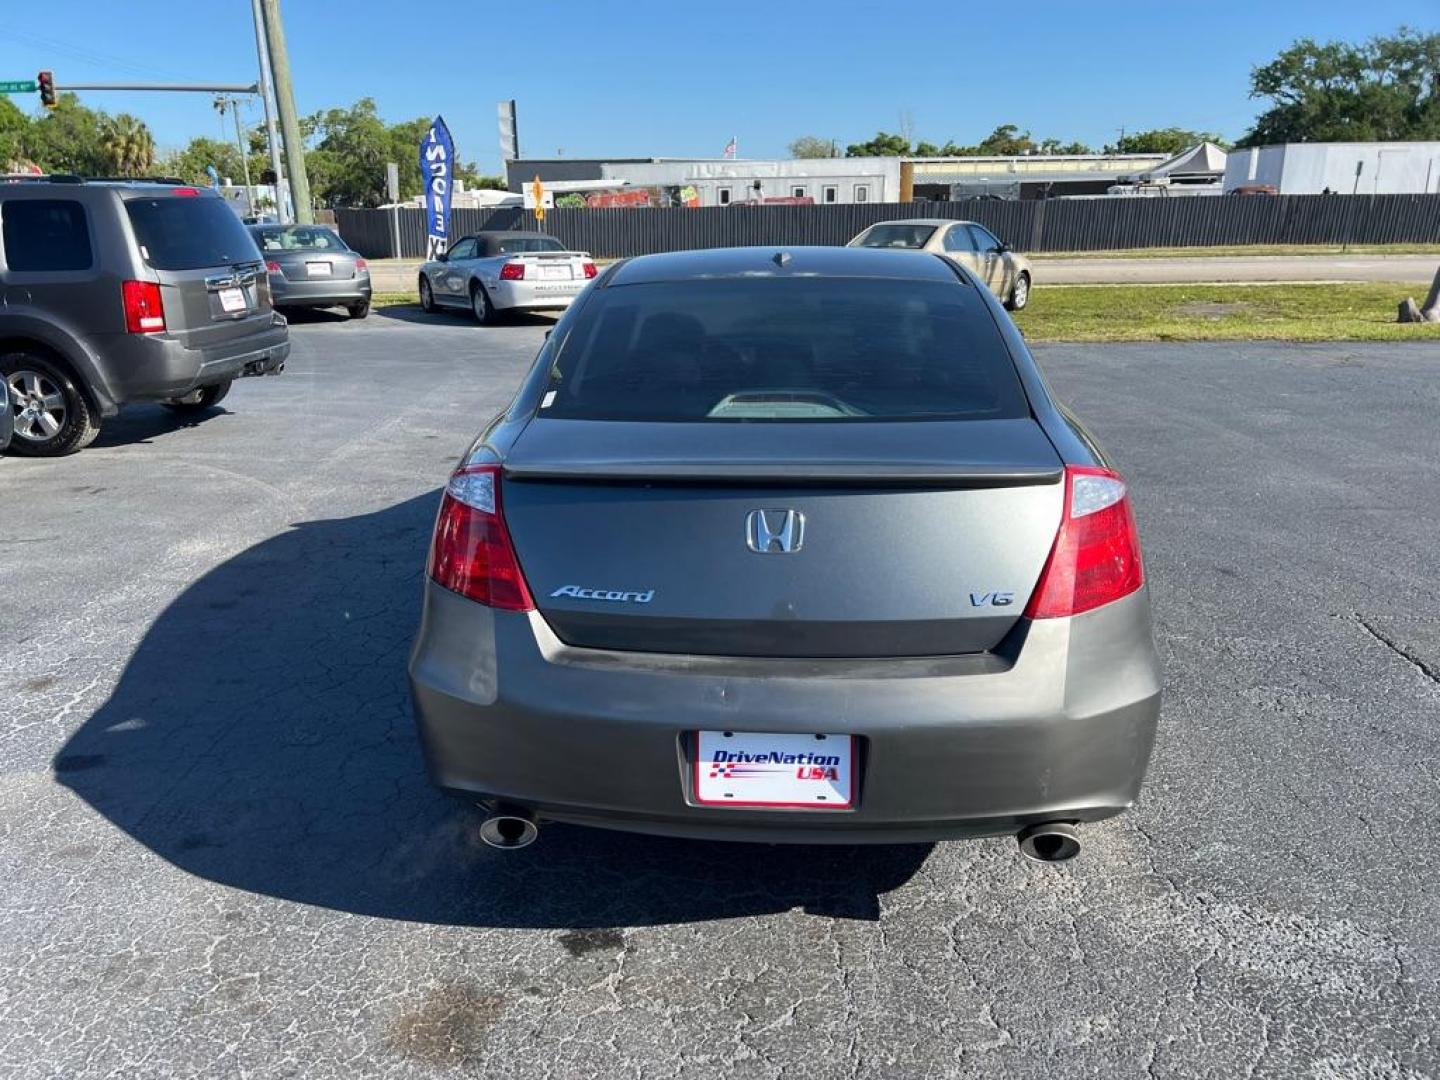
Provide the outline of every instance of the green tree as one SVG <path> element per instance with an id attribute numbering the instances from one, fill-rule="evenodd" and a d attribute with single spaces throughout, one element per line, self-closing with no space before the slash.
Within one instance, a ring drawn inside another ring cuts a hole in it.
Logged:
<path id="1" fill-rule="evenodd" d="M 418 171 L 418 164 L 408 170 L 400 159 L 393 156 L 391 133 L 379 116 L 375 101 L 369 97 L 361 99 L 348 109 L 332 108 L 311 117 L 318 140 L 315 149 L 326 154 L 320 182 L 311 177 L 312 192 L 327 205 L 378 205 L 385 198 L 385 162 L 395 160 L 401 163 L 401 188 L 404 195 L 406 173 Z"/>
<path id="2" fill-rule="evenodd" d="M 1217 133 L 1195 131 L 1174 127 L 1169 127 L 1125 134 L 1114 143 L 1106 145 L 1105 152 L 1127 154 L 1153 153 L 1178 154 L 1202 142 L 1208 141 L 1224 147 L 1230 145 Z"/>
<path id="3" fill-rule="evenodd" d="M 25 137 L 31 122 L 28 116 L 6 96 L 0 96 L 0 171 L 9 171 L 20 166 L 25 156 L 24 149 Z"/>
<path id="4" fill-rule="evenodd" d="M 834 156 L 835 146 L 834 141 L 811 135 L 803 135 L 789 143 L 788 148 L 791 157 L 795 159 L 826 159 Z"/>
<path id="5" fill-rule="evenodd" d="M 107 172 L 113 175 L 130 177 L 144 175 L 152 171 L 155 163 L 155 145 L 153 137 L 148 128 L 141 120 L 127 113 L 121 113 L 105 122 L 100 148 L 105 158 Z"/>
<path id="6" fill-rule="evenodd" d="M 911 154 L 910 142 L 902 135 L 883 132 L 877 132 L 876 136 L 867 142 L 846 146 L 845 157 L 903 156 Z"/>
<path id="7" fill-rule="evenodd" d="M 212 182 L 206 166 L 213 166 L 220 177 L 227 177 L 237 183 L 243 182 L 244 171 L 237 147 L 228 141 L 197 137 L 180 150 L 167 155 L 160 164 L 161 171 L 198 185 L 208 185 Z M 258 177 L 258 169 L 268 167 L 268 159 L 258 154 L 251 154 L 251 172 Z"/>
<path id="8" fill-rule="evenodd" d="M 1062 144 L 1058 139 L 1048 138 L 1041 142 L 1039 152 L 1045 154 L 1058 154 L 1065 155 L 1088 154 L 1094 153 L 1094 149 L 1082 142 L 1076 141 Z"/>
<path id="9" fill-rule="evenodd" d="M 108 117 L 105 113 L 82 106 L 75 94 L 61 93 L 55 108 L 28 125 L 22 138 L 24 154 L 48 172 L 87 175 L 103 175 L 108 169 L 108 158 L 103 147 Z"/>
<path id="10" fill-rule="evenodd" d="M 997 127 L 972 150 L 976 156 L 1013 156 L 1036 152 L 1040 147 L 1031 139 L 1029 131 L 1021 131 L 1015 124 L 1004 124 Z"/>
<path id="11" fill-rule="evenodd" d="M 1309 38 L 1300 39 L 1271 61 L 1252 70 L 1251 97 L 1269 99 L 1271 103 L 1237 145 L 1241 147 L 1284 142 L 1333 141 L 1440 140 L 1440 33 L 1425 34 L 1403 27 L 1390 37 L 1377 37 L 1363 44 L 1336 42 L 1320 44 Z"/>

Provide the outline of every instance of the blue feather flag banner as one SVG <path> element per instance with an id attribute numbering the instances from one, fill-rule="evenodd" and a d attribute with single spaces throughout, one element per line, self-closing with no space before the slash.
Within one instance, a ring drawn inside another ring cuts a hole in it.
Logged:
<path id="1" fill-rule="evenodd" d="M 442 116 L 437 116 L 420 145 L 419 158 L 424 187 L 427 240 L 426 259 L 434 259 L 448 249 L 448 234 L 455 162 L 454 144 Z"/>

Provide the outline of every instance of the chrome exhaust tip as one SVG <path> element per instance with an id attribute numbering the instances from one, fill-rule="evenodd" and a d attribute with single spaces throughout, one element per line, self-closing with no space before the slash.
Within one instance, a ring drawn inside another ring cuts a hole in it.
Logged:
<path id="1" fill-rule="evenodd" d="M 479 834 L 482 841 L 490 847 L 503 850 L 516 850 L 527 847 L 538 839 L 538 826 L 532 814 L 522 808 L 501 806 L 489 811 L 480 826 Z"/>
<path id="2" fill-rule="evenodd" d="M 1080 854 L 1082 845 L 1076 827 L 1070 823 L 1051 822 L 1029 826 L 1016 836 L 1022 854 L 1031 860 L 1044 863 L 1065 862 Z"/>

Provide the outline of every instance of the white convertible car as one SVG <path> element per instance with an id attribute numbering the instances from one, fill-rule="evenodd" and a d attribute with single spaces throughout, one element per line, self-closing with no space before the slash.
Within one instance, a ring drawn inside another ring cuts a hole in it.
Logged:
<path id="1" fill-rule="evenodd" d="M 422 308 L 428 313 L 440 308 L 468 308 L 481 324 L 493 324 L 505 311 L 565 309 L 598 272 L 588 253 L 569 251 L 554 237 L 538 232 L 492 231 L 461 237 L 441 258 L 421 264 L 417 285 Z"/>

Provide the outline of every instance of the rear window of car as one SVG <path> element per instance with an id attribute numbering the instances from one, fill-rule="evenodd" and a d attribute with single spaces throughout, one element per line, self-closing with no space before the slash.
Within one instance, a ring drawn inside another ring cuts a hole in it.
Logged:
<path id="1" fill-rule="evenodd" d="M 909 249 L 922 248 L 936 230 L 935 225 L 887 224 L 874 226 L 853 241 L 851 246 L 873 248 L 902 248 Z"/>
<path id="2" fill-rule="evenodd" d="M 12 199 L 0 206 L 0 240 L 3 244 L 6 264 L 11 271 L 49 272 L 83 270 L 91 267 L 93 260 L 90 240 L 84 208 L 76 200 Z"/>
<path id="3" fill-rule="evenodd" d="M 263 252 L 308 251 L 322 250 L 329 251 L 349 251 L 337 234 L 326 228 L 313 226 L 273 226 L 255 228 L 251 230 Z"/>
<path id="4" fill-rule="evenodd" d="M 249 232 L 231 208 L 221 199 L 203 196 L 197 197 L 170 196 L 128 199 L 125 204 L 142 255 L 150 267 L 161 270 L 184 270 L 227 266 L 240 262 L 253 262 L 259 259 L 258 249 Z"/>
<path id="5" fill-rule="evenodd" d="M 493 247 L 496 254 L 512 254 L 546 252 L 556 252 L 566 250 L 560 242 L 553 238 L 508 238 L 495 241 Z"/>
<path id="6" fill-rule="evenodd" d="M 990 312 L 972 288 L 956 283 L 870 278 L 799 278 L 795 279 L 733 279 L 612 286 L 594 291 L 579 313 L 555 361 L 539 415 L 547 418 L 631 421 L 877 421 L 933 419 L 998 419 L 1028 416 L 1029 409 L 1015 366 Z"/>

